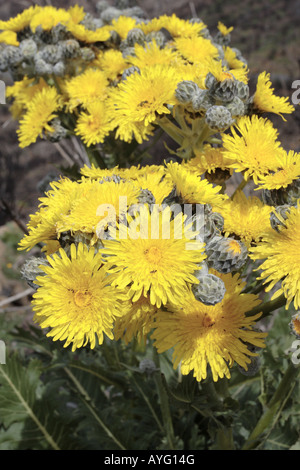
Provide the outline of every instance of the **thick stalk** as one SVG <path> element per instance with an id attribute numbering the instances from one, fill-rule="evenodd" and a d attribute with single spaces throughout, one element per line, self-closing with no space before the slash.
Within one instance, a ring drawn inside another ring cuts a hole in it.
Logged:
<path id="1" fill-rule="evenodd" d="M 175 442 L 175 438 L 172 419 L 171 413 L 169 405 L 169 398 L 165 389 L 162 379 L 160 369 L 160 365 L 159 356 L 156 349 L 153 347 L 153 358 L 155 363 L 158 370 L 155 375 L 155 379 L 157 387 L 162 415 L 163 422 L 167 440 L 169 446 L 169 450 L 176 450 Z"/>
<path id="2" fill-rule="evenodd" d="M 296 367 L 291 363 L 288 367 L 275 393 L 269 403 L 266 410 L 261 417 L 258 422 L 242 449 L 243 450 L 249 450 L 255 448 L 259 444 L 261 436 L 266 429 L 271 425 L 278 411 L 279 410 L 296 378 L 300 369 Z"/>
<path id="3" fill-rule="evenodd" d="M 267 316 L 272 312 L 277 309 L 284 306 L 286 303 L 286 298 L 284 294 L 281 294 L 279 297 L 273 300 L 269 301 L 262 305 L 259 305 L 250 311 L 246 312 L 246 316 L 252 316 L 262 312 L 262 314 L 260 318 L 261 319 Z"/>

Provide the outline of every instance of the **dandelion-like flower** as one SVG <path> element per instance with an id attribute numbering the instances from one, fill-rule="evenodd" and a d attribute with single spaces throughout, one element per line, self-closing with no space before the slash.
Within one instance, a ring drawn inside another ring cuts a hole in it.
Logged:
<path id="1" fill-rule="evenodd" d="M 113 326 L 115 318 L 122 315 L 122 306 L 125 296 L 115 288 L 111 287 L 110 281 L 100 255 L 95 254 L 92 248 L 88 249 L 86 245 L 79 244 L 77 248 L 72 244 L 69 258 L 62 248 L 59 253 L 47 258 L 51 267 L 41 266 L 41 269 L 45 272 L 44 276 L 37 277 L 36 282 L 40 285 L 33 297 L 34 320 L 43 328 L 51 328 L 47 335 L 55 340 L 65 341 L 64 348 L 72 344 L 72 351 L 88 345 L 93 349 L 97 342 L 102 345 L 105 335 L 113 340 Z"/>
<path id="2" fill-rule="evenodd" d="M 28 105 L 27 111 L 20 121 L 20 125 L 17 131 L 19 139 L 19 144 L 21 148 L 26 147 L 35 142 L 40 135 L 41 137 L 44 130 L 51 132 L 53 129 L 49 123 L 53 119 L 57 117 L 57 113 L 61 106 L 59 95 L 54 87 L 45 87 L 34 95 L 33 99 Z"/>
<path id="3" fill-rule="evenodd" d="M 244 314 L 260 303 L 258 296 L 251 294 L 241 294 L 245 284 L 239 279 L 239 275 L 223 274 L 216 273 L 224 282 L 226 291 L 222 301 L 212 306 L 206 305 L 195 299 L 193 293 L 189 292 L 181 298 L 178 304 L 173 306 L 168 306 L 167 311 L 159 311 L 156 317 L 153 334 L 154 344 L 160 354 L 174 347 L 173 360 L 174 368 L 180 367 L 181 374 L 186 375 L 192 371 L 197 381 L 206 380 L 208 367 L 210 367 L 214 381 L 224 377 L 230 378 L 230 368 L 236 363 L 246 369 L 251 360 L 250 356 L 256 355 L 249 351 L 246 343 L 259 347 L 264 347 L 264 338 L 267 334 L 254 331 L 253 326 L 261 314 L 249 317 Z"/>
<path id="4" fill-rule="evenodd" d="M 265 235 L 263 239 L 257 246 L 250 249 L 250 257 L 256 260 L 263 260 L 259 267 L 261 271 L 259 279 L 263 279 L 265 284 L 268 284 L 265 289 L 267 292 L 274 288 L 276 289 L 272 299 L 283 293 L 287 299 L 286 308 L 287 310 L 292 300 L 296 309 L 300 308 L 300 289 L 299 285 L 300 273 L 300 260 L 299 247 L 300 239 L 299 235 L 300 231 L 300 205 L 291 207 L 285 218 L 284 225 L 279 225 L 276 230 L 271 230 Z M 277 283 L 282 285 L 276 286 Z"/>
<path id="5" fill-rule="evenodd" d="M 67 104 L 71 111 L 78 106 L 81 105 L 85 107 L 99 101 L 104 101 L 107 96 L 108 79 L 105 73 L 98 69 L 89 68 L 84 72 L 72 78 L 65 83 L 65 89 L 69 100 Z"/>
<path id="6" fill-rule="evenodd" d="M 284 151 L 280 155 L 278 159 L 279 168 L 275 171 L 264 175 L 259 178 L 257 182 L 258 186 L 256 190 L 262 189 L 275 190 L 282 188 L 285 188 L 296 180 L 300 179 L 300 154 L 293 151 L 288 152 Z"/>
<path id="7" fill-rule="evenodd" d="M 104 101 L 96 101 L 87 105 L 86 110 L 81 112 L 78 117 L 75 129 L 75 134 L 81 137 L 82 141 L 89 147 L 90 145 L 94 145 L 98 143 L 102 143 L 109 133 L 113 130 L 113 126 L 111 123 L 111 119 L 110 115 L 107 111 Z"/>
<path id="8" fill-rule="evenodd" d="M 283 150 L 280 146 L 280 142 L 277 140 L 278 132 L 269 120 L 253 115 L 252 117 L 246 116 L 241 117 L 235 126 L 231 128 L 232 135 L 228 134 L 223 135 L 224 156 L 232 160 L 231 167 L 240 172 L 244 172 L 244 178 L 253 177 L 254 182 L 257 183 L 258 178 L 278 169 L 280 167 L 279 160 Z"/>
<path id="9" fill-rule="evenodd" d="M 274 94 L 274 89 L 270 80 L 270 74 L 263 72 L 259 74 L 257 81 L 256 90 L 254 94 L 253 103 L 255 107 L 260 111 L 265 112 L 269 112 L 277 114 L 281 116 L 283 120 L 287 120 L 281 114 L 290 114 L 295 111 L 294 106 L 290 104 L 287 97 L 279 97 Z"/>
<path id="10" fill-rule="evenodd" d="M 151 213 L 147 205 L 141 205 L 140 213 L 133 218 L 129 217 L 129 226 L 120 223 L 115 240 L 103 240 L 105 260 L 109 268 L 109 272 L 116 273 L 116 279 L 112 282 L 122 288 L 130 287 L 129 295 L 134 303 L 143 296 L 149 296 L 150 303 L 158 308 L 170 301 L 176 302 L 180 296 L 189 284 L 199 282 L 193 273 L 199 269 L 198 265 L 205 257 L 203 243 L 195 239 L 197 234 L 188 224 L 184 226 L 185 216 L 180 212 L 172 218 L 172 211 L 167 207 L 160 211 L 156 205 Z"/>

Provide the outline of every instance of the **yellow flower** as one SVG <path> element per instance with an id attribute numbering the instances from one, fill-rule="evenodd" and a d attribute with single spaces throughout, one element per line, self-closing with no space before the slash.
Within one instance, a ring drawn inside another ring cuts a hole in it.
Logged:
<path id="1" fill-rule="evenodd" d="M 257 197 L 253 196 L 247 197 L 242 191 L 238 191 L 234 196 L 233 199 L 228 199 L 223 205 L 216 208 L 216 212 L 220 213 L 224 219 L 224 228 L 225 236 L 228 237 L 233 235 L 237 236 L 248 248 L 254 243 L 258 243 L 266 232 L 270 229 L 270 215 L 272 211 L 272 207 L 265 204 Z"/>
<path id="2" fill-rule="evenodd" d="M 157 44 L 155 40 L 144 45 L 135 44 L 135 51 L 134 55 L 127 58 L 131 65 L 137 66 L 141 69 L 146 67 L 160 64 L 168 66 L 167 65 L 171 64 L 175 61 L 177 56 L 175 51 L 168 47 L 160 48 Z"/>
<path id="3" fill-rule="evenodd" d="M 144 68 L 140 73 L 131 74 L 125 81 L 120 83 L 117 88 L 113 90 L 108 101 L 108 106 L 112 109 L 114 125 L 118 127 L 116 136 L 121 138 L 122 140 L 131 141 L 133 135 L 140 144 L 148 132 L 148 126 L 155 122 L 158 115 L 171 114 L 166 104 L 175 104 L 175 91 L 178 79 L 176 72 L 173 68 L 167 68 L 160 65 Z"/>
<path id="4" fill-rule="evenodd" d="M 62 214 L 60 220 L 56 225 L 58 234 L 66 231 L 87 233 L 92 236 L 91 243 L 93 244 L 97 242 L 101 228 L 105 229 L 107 219 L 111 222 L 117 222 L 122 215 L 127 212 L 129 206 L 138 202 L 138 197 L 140 189 L 130 181 L 122 181 L 118 184 L 113 181 L 106 181 L 100 182 L 96 180 L 83 180 L 78 184 L 81 188 L 80 195 L 75 199 L 67 214 Z"/>
<path id="5" fill-rule="evenodd" d="M 26 147 L 35 142 L 39 136 L 42 136 L 43 131 L 54 131 L 48 123 L 57 116 L 57 113 L 61 106 L 59 95 L 54 87 L 45 87 L 35 93 L 32 100 L 28 105 L 27 111 L 20 121 L 20 125 L 17 131 L 19 138 L 19 146 L 22 148 Z"/>
<path id="6" fill-rule="evenodd" d="M 52 6 L 46 6 L 37 10 L 33 16 L 30 22 L 30 27 L 33 32 L 35 32 L 37 27 L 42 27 L 42 29 L 47 31 L 50 30 L 59 23 L 66 24 L 70 19 L 70 15 L 65 9 L 61 8 L 56 8 Z"/>
<path id="7" fill-rule="evenodd" d="M 93 349 L 96 345 L 96 340 L 102 345 L 105 334 L 113 340 L 113 325 L 115 318 L 122 315 L 122 301 L 125 297 L 116 289 L 110 286 L 110 280 L 105 269 L 102 265 L 101 255 L 94 254 L 93 248 L 88 249 L 85 245 L 79 244 L 77 248 L 71 244 L 70 259 L 61 248 L 57 254 L 47 257 L 50 266 L 40 267 L 47 274 L 36 279 L 40 287 L 33 296 L 34 321 L 44 328 L 51 328 L 47 335 L 55 340 L 65 341 L 64 348 L 72 344 L 72 351 L 88 345 Z"/>
<path id="8" fill-rule="evenodd" d="M 280 167 L 278 159 L 284 150 L 280 147 L 280 143 L 277 139 L 278 133 L 269 120 L 253 115 L 252 117 L 246 116 L 241 117 L 237 122 L 235 126 L 231 128 L 232 135 L 228 134 L 223 134 L 223 146 L 225 150 L 224 155 L 232 160 L 231 167 L 238 171 L 244 171 L 244 178 L 253 177 L 254 182 L 257 183 L 258 179 L 271 171 L 275 171 Z"/>
<path id="9" fill-rule="evenodd" d="M 225 26 L 222 22 L 219 21 L 217 27 L 221 34 L 225 36 L 226 36 L 231 33 L 234 28 L 233 27 L 229 27 L 229 28 Z"/>
<path id="10" fill-rule="evenodd" d="M 236 52 L 230 47 L 228 46 L 224 47 L 223 46 L 224 54 L 224 58 L 227 63 L 229 68 L 232 69 L 245 69 L 246 67 L 245 63 L 237 58 Z"/>
<path id="11" fill-rule="evenodd" d="M 176 162 L 171 162 L 167 164 L 167 171 L 170 175 L 175 186 L 177 194 L 180 195 L 185 203 L 194 204 L 211 204 L 217 206 L 221 205 L 228 197 L 227 195 L 220 194 L 221 186 L 214 186 L 205 179 L 202 179 L 198 177 L 197 173 L 190 171 L 187 167 Z"/>
<path id="12" fill-rule="evenodd" d="M 51 247 L 58 247 L 57 243 L 53 245 L 52 241 L 57 241 L 57 233 L 56 228 L 57 224 L 61 219 L 63 215 L 68 213 L 73 203 L 79 196 L 79 192 L 82 191 L 82 185 L 80 185 L 76 182 L 74 182 L 67 178 L 64 178 L 59 181 L 50 183 L 51 188 L 46 194 L 46 196 L 39 199 L 40 202 L 39 209 L 36 213 L 30 216 L 30 220 L 27 226 L 28 234 L 23 237 L 19 244 L 19 250 L 29 250 L 39 243 L 44 243 L 48 246 L 51 241 Z"/>
<path id="13" fill-rule="evenodd" d="M 198 175 L 202 175 L 206 172 L 210 173 L 214 173 L 217 169 L 233 171 L 230 167 L 231 160 L 225 157 L 223 148 L 216 148 L 209 145 L 205 145 L 202 151 L 195 150 L 195 157 L 194 157 L 182 164 L 190 171 L 197 173 Z"/>
<path id="14" fill-rule="evenodd" d="M 10 18 L 8 21 L 0 21 L 0 28 L 1 30 L 18 32 L 23 30 L 24 29 L 29 26 L 31 20 L 35 14 L 39 12 L 42 7 L 38 6 L 39 5 L 34 5 L 24 10 L 15 17 Z"/>
<path id="15" fill-rule="evenodd" d="M 84 72 L 79 75 L 72 78 L 65 83 L 65 89 L 69 99 L 67 105 L 69 110 L 71 111 L 78 106 L 81 105 L 85 108 L 92 103 L 99 101 L 104 101 L 107 96 L 108 79 L 105 73 L 98 69 L 89 68 Z"/>
<path id="16" fill-rule="evenodd" d="M 102 42 L 106 41 L 110 38 L 110 34 L 109 30 L 105 27 L 98 28 L 94 31 L 86 28 L 83 24 L 77 24 L 72 21 L 67 21 L 66 26 L 67 30 L 77 39 L 80 41 L 87 43 Z"/>
<path id="17" fill-rule="evenodd" d="M 257 81 L 256 90 L 254 95 L 254 99 L 253 103 L 255 107 L 260 111 L 265 112 L 271 112 L 280 115 L 285 122 L 286 120 L 281 113 L 288 114 L 292 113 L 296 109 L 288 101 L 288 97 L 279 97 L 274 94 L 274 88 L 271 88 L 270 74 L 265 73 L 267 72 L 262 72 L 258 77 Z"/>
<path id="18" fill-rule="evenodd" d="M 123 57 L 122 52 L 118 50 L 112 49 L 107 50 L 99 53 L 96 60 L 95 60 L 94 64 L 102 70 L 107 76 L 109 80 L 114 80 L 118 78 L 128 66 L 128 64 Z"/>
<path id="19" fill-rule="evenodd" d="M 135 338 L 139 342 L 145 341 L 148 334 L 152 328 L 155 315 L 157 311 L 157 307 L 151 304 L 148 297 L 140 297 L 140 299 L 134 302 L 130 301 L 128 309 L 126 304 L 126 313 L 116 319 L 114 329 L 114 336 L 116 340 L 123 339 L 127 344 Z"/>
<path id="20" fill-rule="evenodd" d="M 199 35 L 206 27 L 203 22 L 197 23 L 193 23 L 187 20 L 179 18 L 174 14 L 170 16 L 166 15 L 162 15 L 158 18 L 155 18 L 146 23 L 142 23 L 140 26 L 146 35 L 151 32 L 158 31 L 164 28 L 170 33 L 173 38 L 180 37 L 195 37 Z"/>
<path id="21" fill-rule="evenodd" d="M 162 204 L 163 200 L 170 194 L 173 188 L 173 184 L 171 178 L 167 177 L 164 169 L 161 165 L 161 167 L 157 167 L 157 171 L 155 172 L 143 173 L 141 171 L 141 175 L 135 177 L 134 180 L 138 187 L 142 189 L 148 189 L 153 195 L 155 199 L 155 204 Z"/>
<path id="22" fill-rule="evenodd" d="M 181 298 L 177 305 L 169 305 L 166 311 L 159 311 L 157 315 L 152 336 L 159 354 L 174 347 L 173 358 L 173 365 L 174 369 L 178 367 L 183 375 L 188 375 L 192 370 L 197 382 L 206 379 L 208 365 L 210 366 L 213 380 L 225 377 L 230 378 L 230 368 L 236 363 L 246 369 L 251 360 L 249 356 L 257 355 L 248 349 L 247 345 L 259 347 L 264 347 L 263 339 L 267 334 L 256 332 L 252 327 L 260 314 L 248 318 L 245 314 L 261 302 L 254 294 L 241 294 L 245 284 L 240 280 L 238 275 L 214 273 L 224 281 L 226 291 L 222 301 L 213 306 L 208 306 L 195 299 L 191 291 Z"/>
<path id="23" fill-rule="evenodd" d="M 129 226 L 120 224 L 114 240 L 103 240 L 104 248 L 103 253 L 110 272 L 116 273 L 116 278 L 112 283 L 122 288 L 130 287 L 129 294 L 133 302 L 141 298 L 149 296 L 151 304 L 159 307 L 170 301 L 176 302 L 190 283 L 198 283 L 194 275 L 194 271 L 199 269 L 198 265 L 205 257 L 203 250 L 203 244 L 193 239 L 197 234 L 188 226 L 184 226 L 184 216 L 181 212 L 172 218 L 172 213 L 168 207 L 160 211 L 156 205 L 151 213 L 145 204 L 140 207 L 140 213 L 133 218 L 128 217 Z"/>
<path id="24" fill-rule="evenodd" d="M 80 136 L 83 142 L 88 146 L 103 142 L 105 138 L 113 128 L 110 115 L 107 111 L 104 101 L 97 101 L 92 103 L 91 103 L 86 106 L 86 112 L 81 112 L 78 117 L 75 129 L 75 134 Z"/>
<path id="25" fill-rule="evenodd" d="M 20 119 L 22 113 L 26 111 L 32 100 L 38 91 L 40 91 L 44 88 L 50 88 L 46 82 L 41 76 L 37 82 L 34 78 L 29 79 L 26 75 L 22 80 L 13 82 L 15 83 L 11 86 L 8 86 L 6 90 L 6 96 L 9 100 L 13 100 L 13 103 L 10 107 L 10 111 L 15 119 Z"/>
<path id="26" fill-rule="evenodd" d="M 116 31 L 122 40 L 125 40 L 130 30 L 136 27 L 140 27 L 141 26 L 137 24 L 136 19 L 129 16 L 125 16 L 121 15 L 117 19 L 113 19 L 111 23 L 103 28 L 103 29 L 107 29 L 109 31 Z"/>
<path id="27" fill-rule="evenodd" d="M 279 168 L 274 172 L 266 174 L 260 177 L 257 182 L 258 186 L 256 190 L 262 189 L 266 189 L 271 190 L 275 189 L 285 188 L 295 180 L 299 179 L 300 175 L 300 154 L 293 151 L 288 151 L 290 152 L 283 151 L 279 158 Z"/>
<path id="28" fill-rule="evenodd" d="M 218 58 L 219 54 L 218 50 L 211 42 L 211 41 L 200 36 L 195 37 L 180 37 L 174 40 L 174 45 L 179 53 L 186 59 L 190 62 L 195 63 L 201 63 L 207 60 Z"/>
<path id="29" fill-rule="evenodd" d="M 0 43 L 4 43 L 10 45 L 17 46 L 19 45 L 19 41 L 17 39 L 17 33 L 13 31 L 9 31 L 9 30 L 0 33 Z"/>
<path id="30" fill-rule="evenodd" d="M 300 239 L 299 235 L 300 231 L 300 204 L 296 207 L 290 207 L 289 213 L 283 225 L 279 225 L 277 230 L 271 229 L 257 246 L 250 249 L 250 257 L 254 259 L 264 260 L 259 267 L 262 272 L 259 279 L 264 279 L 265 284 L 269 283 L 265 289 L 267 292 L 274 288 L 276 289 L 272 299 L 283 293 L 287 299 L 286 310 L 293 300 L 295 309 L 299 309 L 300 305 L 300 289 L 299 285 L 300 273 L 300 262 L 299 247 Z M 281 282 L 281 286 L 277 288 L 276 284 Z"/>

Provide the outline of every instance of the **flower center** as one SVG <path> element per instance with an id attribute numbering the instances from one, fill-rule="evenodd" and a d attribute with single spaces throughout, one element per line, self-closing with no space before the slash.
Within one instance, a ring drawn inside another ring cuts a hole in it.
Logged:
<path id="1" fill-rule="evenodd" d="M 293 320 L 292 319 L 293 329 L 296 335 L 300 336 L 300 320 L 299 318 L 295 318 Z"/>
<path id="2" fill-rule="evenodd" d="M 75 292 L 74 298 L 75 304 L 79 307 L 85 307 L 90 304 L 91 298 L 92 297 L 90 293 L 86 290 L 82 291 L 79 291 Z"/>
<path id="3" fill-rule="evenodd" d="M 153 246 L 146 250 L 145 250 L 144 254 L 146 255 L 147 260 L 151 263 L 159 263 L 162 257 L 161 250 L 158 248 L 154 246 Z"/>
<path id="4" fill-rule="evenodd" d="M 215 323 L 215 321 L 207 314 L 205 314 L 205 315 L 202 322 L 202 326 L 206 328 L 208 328 L 212 327 Z"/>
<path id="5" fill-rule="evenodd" d="M 241 247 L 237 240 L 231 240 L 229 244 L 229 249 L 235 254 L 240 254 L 241 252 Z"/>

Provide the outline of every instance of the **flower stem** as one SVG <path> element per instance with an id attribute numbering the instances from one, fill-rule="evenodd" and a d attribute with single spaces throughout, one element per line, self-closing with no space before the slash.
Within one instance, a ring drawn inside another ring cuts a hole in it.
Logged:
<path id="1" fill-rule="evenodd" d="M 178 144 L 181 146 L 183 142 L 184 138 L 184 135 L 181 129 L 173 123 L 168 119 L 168 118 L 164 117 L 158 120 L 157 119 L 157 124 Z"/>
<path id="2" fill-rule="evenodd" d="M 246 314 L 247 318 L 249 316 L 255 315 L 261 312 L 262 312 L 262 314 L 260 318 L 261 319 L 267 316 L 272 312 L 277 309 L 284 306 L 286 303 L 286 298 L 284 294 L 282 294 L 277 298 L 269 301 L 262 305 L 259 305 L 248 312 Z"/>
<path id="3" fill-rule="evenodd" d="M 175 438 L 172 419 L 171 413 L 169 405 L 169 399 L 165 388 L 163 383 L 161 374 L 160 369 L 160 365 L 159 356 L 156 349 L 153 347 L 153 359 L 156 365 L 159 370 L 155 375 L 155 379 L 157 387 L 162 415 L 163 422 L 167 440 L 168 444 L 170 450 L 176 450 L 175 442 Z"/>
<path id="4" fill-rule="evenodd" d="M 259 444 L 262 433 L 271 425 L 274 418 L 290 390 L 293 383 L 296 378 L 300 368 L 295 367 L 293 364 L 290 364 L 287 369 L 275 393 L 270 401 L 266 410 L 263 414 L 241 450 L 249 450 L 255 448 Z"/>

